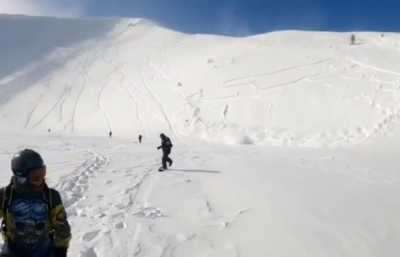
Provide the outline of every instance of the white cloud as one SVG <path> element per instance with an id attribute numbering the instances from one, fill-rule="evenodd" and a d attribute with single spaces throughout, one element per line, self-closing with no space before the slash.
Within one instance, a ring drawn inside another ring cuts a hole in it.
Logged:
<path id="1" fill-rule="evenodd" d="M 79 16 L 83 14 L 84 4 L 85 0 L 72 0 L 68 1 L 62 0 L 0 0 L 0 13 L 13 14 L 21 14 L 39 16 L 45 16 L 68 17 L 72 17 Z"/>

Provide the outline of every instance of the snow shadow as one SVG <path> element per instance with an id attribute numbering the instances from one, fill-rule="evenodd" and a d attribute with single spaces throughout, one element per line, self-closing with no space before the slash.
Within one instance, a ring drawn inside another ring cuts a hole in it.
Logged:
<path id="1" fill-rule="evenodd" d="M 173 171 L 184 172 L 201 173 L 207 173 L 218 174 L 222 173 L 221 171 L 211 170 L 207 170 L 191 169 L 169 169 L 167 170 Z"/>

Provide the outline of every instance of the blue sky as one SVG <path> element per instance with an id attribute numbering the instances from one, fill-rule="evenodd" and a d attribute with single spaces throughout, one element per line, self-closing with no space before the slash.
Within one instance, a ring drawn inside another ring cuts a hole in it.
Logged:
<path id="1" fill-rule="evenodd" d="M 378 31 L 400 31 L 400 0 L 328 0 L 212 0 L 0 0 L 0 13 L 4 5 L 14 5 L 14 9 L 18 9 L 29 2 L 32 10 L 36 10 L 36 14 L 41 14 L 40 9 L 44 15 L 89 16 L 96 16 L 107 17 L 111 16 L 132 17 L 141 17 L 153 20 L 165 26 L 178 30 L 191 33 L 207 33 L 224 34 L 237 36 L 261 33 L 275 30 L 292 29 L 343 31 L 365 30 Z M 21 6 L 16 6 L 19 2 Z"/>

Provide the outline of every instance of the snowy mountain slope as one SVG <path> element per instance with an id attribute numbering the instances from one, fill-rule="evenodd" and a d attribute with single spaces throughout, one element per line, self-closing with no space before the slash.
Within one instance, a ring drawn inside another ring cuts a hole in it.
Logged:
<path id="1" fill-rule="evenodd" d="M 357 33 L 357 45 L 350 46 L 348 33 L 305 32 L 290 31 L 277 32 L 245 38 L 234 38 L 206 35 L 187 35 L 165 29 L 145 20 L 49 20 L 45 33 L 38 31 L 37 38 L 47 43 L 40 53 L 34 48 L 30 51 L 23 45 L 17 44 L 11 49 L 4 48 L 4 42 L 0 40 L 0 48 L 14 57 L 23 50 L 23 56 L 18 58 L 18 69 L 11 70 L 7 62 L 0 65 L 1 103 L 0 110 L 1 120 L 14 129 L 26 128 L 44 131 L 49 128 L 60 133 L 75 133 L 85 135 L 104 135 L 111 129 L 115 135 L 127 137 L 140 133 L 153 136 L 163 130 L 177 137 L 194 136 L 202 139 L 222 141 L 226 143 L 258 143 L 300 145 L 306 146 L 343 145 L 359 143 L 384 133 L 397 124 L 399 117 L 400 76 L 398 34 Z M 12 18 L 18 20 L 15 24 L 6 16 L 1 18 L 14 25 L 15 29 L 6 33 L 7 42 L 18 42 L 19 33 L 15 33 L 24 23 L 30 23 L 34 32 L 40 29 L 37 18 Z M 76 35 L 60 37 L 60 30 L 70 30 L 70 26 L 76 28 Z M 91 30 L 96 23 L 100 23 L 96 30 Z M 58 38 L 49 43 L 48 38 Z M 6 99 L 12 91 L 13 97 Z"/>
<path id="2" fill-rule="evenodd" d="M 315 257 L 319 256 L 336 257 L 397 257 L 399 252 L 400 230 L 399 174 L 398 155 L 400 142 L 399 109 L 399 34 L 357 33 L 357 45 L 350 46 L 348 33 L 302 32 L 295 31 L 277 32 L 245 38 L 233 38 L 208 35 L 187 35 L 162 28 L 148 21 L 136 19 L 85 20 L 0 16 L 0 56 L 7 56 L 7 61 L 0 62 L 0 165 L 3 170 L 0 175 L 0 185 L 6 185 L 10 178 L 9 164 L 12 154 L 23 148 L 34 148 L 42 154 L 48 168 L 48 184 L 60 191 L 67 210 L 73 233 L 69 256 L 86 257 L 184 257 L 266 257 Z M 175 164 L 165 173 L 157 172 L 160 162 L 158 134 L 162 131 L 172 136 L 174 145 L 172 156 Z M 136 144 L 137 133 L 144 133 L 144 144 Z M 110 128 L 115 133 L 113 138 L 106 137 Z"/>

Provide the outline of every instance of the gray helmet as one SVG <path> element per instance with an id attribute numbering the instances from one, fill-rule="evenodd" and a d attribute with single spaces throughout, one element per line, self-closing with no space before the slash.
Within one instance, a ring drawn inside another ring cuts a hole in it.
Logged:
<path id="1" fill-rule="evenodd" d="M 14 175 L 18 177 L 26 177 L 28 176 L 30 171 L 34 169 L 41 168 L 45 166 L 44 162 L 40 154 L 33 150 L 29 149 L 25 149 L 21 151 L 20 151 L 14 155 L 11 161 L 11 168 Z"/>

